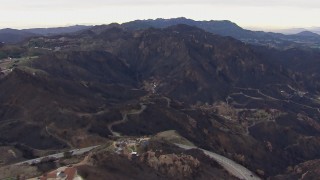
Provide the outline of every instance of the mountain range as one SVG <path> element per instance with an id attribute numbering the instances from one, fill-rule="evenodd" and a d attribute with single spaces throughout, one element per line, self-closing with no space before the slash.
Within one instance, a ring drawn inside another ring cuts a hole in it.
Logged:
<path id="1" fill-rule="evenodd" d="M 285 34 L 295 34 L 305 31 L 309 31 L 315 33 L 320 34 L 320 28 L 318 27 L 314 27 L 310 28 L 293 28 L 289 29 L 275 30 L 275 32 L 277 32 Z"/>
<path id="2" fill-rule="evenodd" d="M 50 28 L 42 28 L 24 29 L 20 30 L 7 28 L 8 29 L 1 29 L 0 32 L 0 40 L 1 42 L 10 43 L 17 43 L 22 41 L 28 38 L 38 36 L 45 36 L 58 34 L 71 33 L 85 29 L 89 28 L 90 26 L 75 25 L 75 26 L 64 27 Z"/>
<path id="3" fill-rule="evenodd" d="M 230 36 L 244 42 L 257 45 L 261 45 L 285 49 L 300 46 L 318 48 L 320 47 L 320 35 L 304 30 L 296 34 L 290 35 L 286 35 L 279 33 L 256 31 L 247 30 L 240 27 L 236 24 L 232 22 L 228 21 L 196 21 L 191 19 L 183 18 L 174 18 L 172 19 L 139 20 L 129 22 L 121 24 L 122 27 L 131 30 L 144 29 L 152 27 L 157 28 L 165 28 L 174 25 L 182 24 L 186 24 L 191 26 L 195 26 L 204 30 L 218 35 L 225 36 Z M 90 28 L 92 26 L 83 26 L 77 25 L 77 26 L 54 28 L 42 28 L 18 30 L 9 30 L 11 29 L 0 30 L 0 41 L 9 43 L 13 43 L 21 41 L 29 37 L 37 35 L 39 36 L 44 35 L 52 35 L 60 33 L 70 33 Z M 100 26 L 101 28 L 110 26 L 121 25 L 113 23 L 114 24 Z M 10 40 L 8 42 L 8 37 L 12 37 L 11 36 L 16 38 L 9 38 Z M 304 35 L 308 32 L 308 36 Z"/>
<path id="4" fill-rule="evenodd" d="M 183 179 L 237 179 L 204 154 L 196 150 L 186 152 L 168 140 L 180 136 L 196 146 L 229 158 L 247 168 L 261 178 L 282 179 L 299 177 L 312 168 L 312 177 L 316 177 L 320 156 L 319 150 L 320 146 L 320 80 L 320 53 L 319 49 L 296 45 L 291 48 L 275 48 L 252 44 L 238 40 L 251 36 L 263 39 L 282 37 L 283 35 L 245 30 L 228 21 L 218 22 L 214 21 L 200 22 L 181 18 L 168 20 L 161 19 L 88 27 L 79 31 L 45 36 L 32 36 L 17 44 L 1 44 L 0 51 L 3 55 L 0 61 L 1 74 L 0 83 L 0 150 L 3 155 L 1 161 L 4 165 L 40 156 L 56 151 L 101 145 L 99 152 L 92 152 L 78 163 L 80 173 L 93 180 L 96 176 L 120 177 L 124 179 L 147 177 L 162 179 L 173 179 L 177 177 Z M 130 159 L 109 148 L 127 138 L 145 138 L 151 139 L 139 153 L 140 157 Z M 304 32 L 298 35 L 284 36 L 293 39 L 303 37 L 317 36 L 308 32 Z M 166 133 L 173 129 L 177 134 L 170 134 L 159 139 L 159 134 Z M 228 36 L 232 33 L 240 39 Z M 11 151 L 15 152 L 16 157 L 11 155 Z"/>

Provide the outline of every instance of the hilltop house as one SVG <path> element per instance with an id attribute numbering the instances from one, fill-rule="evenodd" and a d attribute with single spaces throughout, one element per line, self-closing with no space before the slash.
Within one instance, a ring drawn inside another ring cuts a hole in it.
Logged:
<path id="1" fill-rule="evenodd" d="M 77 169 L 73 167 L 63 167 L 61 168 L 60 168 L 47 174 L 40 177 L 40 180 L 78 180 Z"/>

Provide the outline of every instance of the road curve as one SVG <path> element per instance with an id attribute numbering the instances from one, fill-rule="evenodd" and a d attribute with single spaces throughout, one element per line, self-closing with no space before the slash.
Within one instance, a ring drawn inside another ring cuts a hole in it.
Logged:
<path id="1" fill-rule="evenodd" d="M 139 104 L 141 105 L 141 108 L 138 110 L 133 111 L 128 113 L 124 113 L 123 116 L 123 118 L 121 120 L 117 121 L 114 122 L 109 124 L 108 126 L 108 130 L 112 133 L 113 136 L 119 137 L 122 135 L 119 132 L 113 131 L 112 127 L 116 125 L 118 125 L 124 123 L 128 121 L 128 115 L 141 114 L 147 107 L 147 106 L 143 104 Z"/>
<path id="2" fill-rule="evenodd" d="M 249 180 L 262 180 L 252 172 L 243 166 L 225 157 L 215 153 L 202 149 L 197 147 L 174 143 L 179 147 L 185 149 L 192 149 L 196 148 L 203 151 L 204 153 L 216 161 L 222 166 L 231 174 L 240 179 Z"/>

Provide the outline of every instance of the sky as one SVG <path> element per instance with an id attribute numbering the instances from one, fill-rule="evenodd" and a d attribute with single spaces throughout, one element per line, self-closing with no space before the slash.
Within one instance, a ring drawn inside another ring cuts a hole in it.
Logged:
<path id="1" fill-rule="evenodd" d="M 230 20 L 245 28 L 258 29 L 279 29 L 307 27 L 320 27 L 320 0 L 0 0 L 0 28 L 15 28 L 20 29 L 38 27 L 49 27 L 66 26 L 78 24 L 89 25 L 108 24 L 114 22 L 121 23 L 139 19 L 171 18 L 182 17 L 190 18 L 196 20 Z"/>

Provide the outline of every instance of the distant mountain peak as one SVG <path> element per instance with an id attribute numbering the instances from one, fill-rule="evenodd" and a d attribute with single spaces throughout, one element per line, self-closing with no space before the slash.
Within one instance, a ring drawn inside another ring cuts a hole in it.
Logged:
<path id="1" fill-rule="evenodd" d="M 299 36 L 316 37 L 320 37 L 320 35 L 316 33 L 309 31 L 302 31 L 302 32 L 295 34 Z"/>

